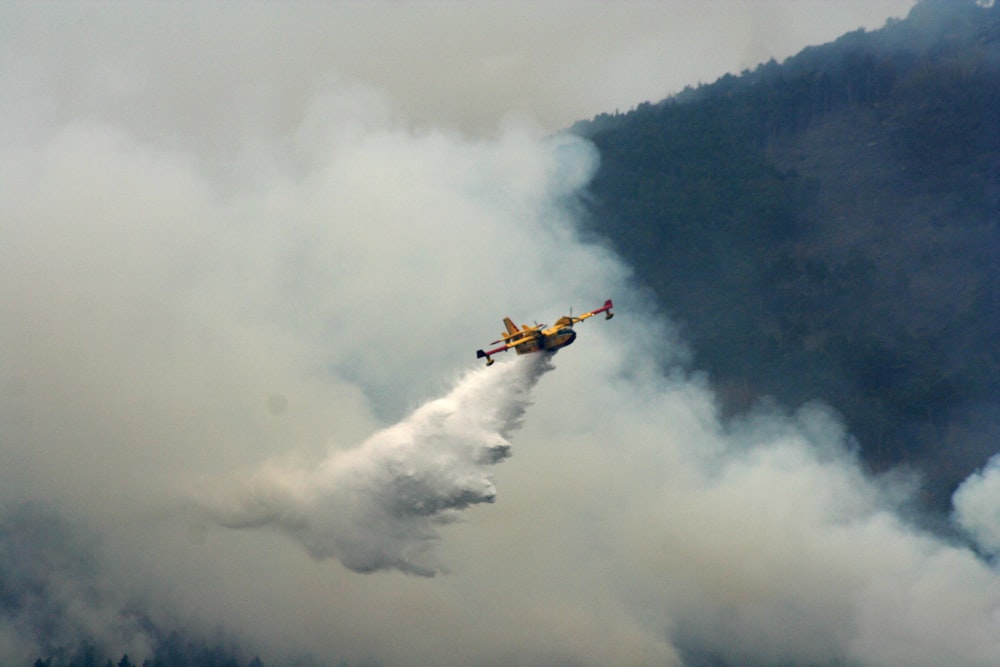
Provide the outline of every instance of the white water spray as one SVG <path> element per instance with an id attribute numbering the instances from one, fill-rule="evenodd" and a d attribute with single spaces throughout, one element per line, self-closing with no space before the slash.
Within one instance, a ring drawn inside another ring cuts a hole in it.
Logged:
<path id="1" fill-rule="evenodd" d="M 424 404 L 402 421 L 376 433 L 354 450 L 334 453 L 313 469 L 281 469 L 271 466 L 259 471 L 232 508 L 211 507 L 208 511 L 215 522 L 230 528 L 276 528 L 300 542 L 315 559 L 335 558 L 352 570 L 363 572 L 391 569 L 431 577 L 439 570 L 427 557 L 431 545 L 438 536 L 435 527 L 455 521 L 460 511 L 474 504 L 495 501 L 496 489 L 489 467 L 510 456 L 509 434 L 520 425 L 536 381 L 552 367 L 550 356 L 540 354 L 468 372 L 446 396 Z"/>

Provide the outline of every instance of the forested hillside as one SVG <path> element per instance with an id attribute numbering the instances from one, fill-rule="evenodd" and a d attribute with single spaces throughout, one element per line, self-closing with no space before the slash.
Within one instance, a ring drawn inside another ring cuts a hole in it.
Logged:
<path id="1" fill-rule="evenodd" d="M 247 660 L 236 657 L 237 650 L 219 645 L 210 646 L 201 642 L 183 640 L 175 633 L 161 640 L 158 644 L 153 656 L 140 662 L 133 662 L 127 654 L 121 656 L 117 661 L 104 657 L 103 652 L 91 643 L 83 643 L 73 651 L 60 650 L 53 656 L 35 661 L 33 667 L 267 667 L 259 658 L 254 657 Z"/>
<path id="2" fill-rule="evenodd" d="M 971 2 L 934 0 L 919 3 L 908 17 L 872 32 L 852 32 L 830 44 L 809 48 L 780 64 L 774 61 L 623 114 L 603 115 L 572 129 L 596 142 L 603 160 L 592 186 L 592 225 L 616 246 L 683 329 L 694 350 L 697 367 L 708 370 L 727 412 L 744 410 L 766 395 L 790 406 L 821 398 L 843 413 L 865 459 L 877 470 L 905 461 L 927 474 L 927 501 L 945 509 L 954 485 L 996 452 L 1000 434 L 1000 36 L 1000 9 Z"/>

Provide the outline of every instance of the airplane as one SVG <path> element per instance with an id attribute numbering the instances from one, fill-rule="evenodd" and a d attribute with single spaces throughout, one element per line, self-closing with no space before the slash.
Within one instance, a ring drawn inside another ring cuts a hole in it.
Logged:
<path id="1" fill-rule="evenodd" d="M 493 355 L 514 348 L 519 355 L 543 351 L 554 351 L 573 343 L 577 334 L 572 328 L 574 324 L 601 313 L 605 313 L 605 319 L 612 319 L 612 301 L 608 298 L 602 307 L 575 317 L 571 315 L 560 317 L 552 327 L 545 328 L 546 324 L 537 324 L 533 326 L 524 325 L 519 329 L 508 316 L 503 319 L 507 333 L 502 333 L 502 337 L 490 344 L 503 343 L 499 347 L 489 350 L 478 349 L 477 358 L 485 358 L 487 367 L 494 363 Z"/>

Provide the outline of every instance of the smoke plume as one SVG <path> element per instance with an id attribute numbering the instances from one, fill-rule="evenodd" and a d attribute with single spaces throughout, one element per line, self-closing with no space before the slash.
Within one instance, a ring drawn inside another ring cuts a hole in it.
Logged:
<path id="1" fill-rule="evenodd" d="M 958 525 L 970 535 L 984 552 L 995 555 L 1000 553 L 1000 455 L 996 455 L 979 471 L 969 476 L 956 491 L 953 497 L 954 519 Z"/>
<path id="2" fill-rule="evenodd" d="M 118 592 L 101 567 L 93 533 L 84 527 L 70 525 L 57 512 L 42 504 L 29 502 L 6 506 L 0 503 L 0 654 L 3 664 L 29 664 L 41 654 L 51 655 L 75 646 L 83 639 L 99 647 L 111 647 L 137 655 L 147 654 L 154 642 L 142 625 L 141 616 L 128 608 L 128 600 Z"/>
<path id="3" fill-rule="evenodd" d="M 509 434 L 520 425 L 535 382 L 552 367 L 549 355 L 541 354 L 468 372 L 448 395 L 424 404 L 402 421 L 371 436 L 355 450 L 335 452 L 313 469 L 301 469 L 268 465 L 246 487 L 235 509 L 208 509 L 211 516 L 221 525 L 232 528 L 276 528 L 301 543 L 315 559 L 335 558 L 357 573 L 392 569 L 423 576 L 433 576 L 438 569 L 427 560 L 428 550 L 438 536 L 435 527 L 458 520 L 458 512 L 474 504 L 494 502 L 496 490 L 489 467 L 510 456 Z"/>
<path id="4" fill-rule="evenodd" d="M 996 465 L 971 478 L 956 497 L 956 521 L 978 539 L 978 550 L 912 522 L 918 483 L 901 475 L 872 478 L 853 455 L 857 445 L 832 406 L 774 407 L 726 420 L 706 380 L 683 365 L 683 345 L 611 252 L 579 231 L 579 205 L 599 157 L 593 145 L 513 121 L 478 139 L 419 123 L 384 83 L 342 73 L 330 34 L 326 4 L 243 13 L 217 5 L 206 14 L 166 5 L 43 5 L 0 4 L 0 79 L 8 92 L 0 106 L 0 596 L 0 664 L 27 664 L 51 649 L 89 638 L 140 663 L 163 628 L 210 640 L 215 627 L 271 664 L 483 665 L 862 665 L 873 667 L 994 667 L 1000 663 L 1000 571 L 982 552 L 999 550 Z M 547 318 L 594 307 L 610 296 L 620 309 L 612 322 L 587 320 L 552 374 L 539 356 L 508 359 L 463 375 L 501 317 Z M 421 98 L 445 106 L 477 97 L 419 60 L 414 53 L 411 82 Z M 392 42 L 373 28 L 365 34 L 373 46 Z M 450 94 L 428 93 L 431 78 Z"/>

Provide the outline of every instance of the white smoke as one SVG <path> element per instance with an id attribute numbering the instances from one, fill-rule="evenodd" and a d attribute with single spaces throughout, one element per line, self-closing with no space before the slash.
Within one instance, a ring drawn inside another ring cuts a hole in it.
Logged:
<path id="1" fill-rule="evenodd" d="M 233 509 L 206 508 L 219 524 L 234 528 L 273 527 L 300 541 L 314 558 L 335 558 L 351 569 L 362 573 L 391 568 L 413 574 L 432 577 L 438 569 L 428 559 L 428 549 L 438 537 L 437 526 L 455 521 L 459 511 L 476 504 L 493 502 L 497 493 L 489 467 L 511 456 L 509 434 L 520 425 L 535 382 L 552 367 L 549 354 L 541 354 L 468 372 L 448 395 L 427 403 L 395 425 L 376 433 L 354 450 L 335 452 L 314 468 L 284 468 L 270 464 L 258 473 Z"/>
<path id="2" fill-rule="evenodd" d="M 984 468 L 967 478 L 956 491 L 953 497 L 954 521 L 970 535 L 984 552 L 993 555 L 1000 554 L 1000 455 L 993 457 Z"/>
<path id="3" fill-rule="evenodd" d="M 405 665 L 512 665 L 850 664 L 877 667 L 994 667 L 1000 663 L 1000 577 L 993 562 L 907 521 L 907 487 L 865 474 L 833 409 L 762 410 L 736 423 L 721 419 L 705 379 L 662 367 L 682 355 L 668 325 L 637 293 L 625 268 L 604 247 L 581 240 L 574 212 L 598 157 L 587 143 L 510 124 L 486 139 L 406 125 L 386 90 L 341 82 L 325 21 L 288 22 L 272 34 L 270 16 L 199 13 L 160 4 L 118 10 L 8 4 L 0 10 L 32 19 L 1 21 L 0 226 L 0 491 L 5 514 L 0 575 L 14 592 L 0 595 L 0 664 L 20 664 L 51 644 L 96 637 L 137 661 L 150 642 L 144 628 L 223 628 L 271 664 L 310 654 L 331 663 Z M 503 315 L 531 321 L 595 307 L 610 296 L 620 308 L 613 322 L 587 321 L 551 373 L 529 390 L 540 369 L 515 358 L 462 376 Z M 989 552 L 996 541 L 992 465 L 956 495 L 956 518 Z M 55 542 L 12 510 L 39 498 L 64 518 L 52 532 L 93 529 L 100 539 Z M 205 531 L 174 510 L 204 480 L 203 507 L 216 522 L 247 529 Z M 507 460 L 507 441 L 529 396 L 533 403 Z M 449 576 L 357 575 L 380 567 L 428 575 L 448 567 Z M 88 551 L 86 563 L 51 554 Z M 220 480 L 250 480 L 227 490 Z"/>

